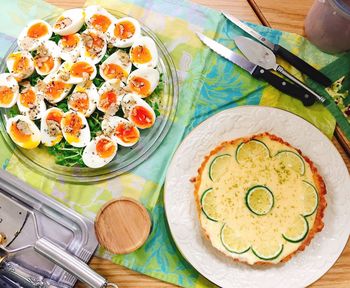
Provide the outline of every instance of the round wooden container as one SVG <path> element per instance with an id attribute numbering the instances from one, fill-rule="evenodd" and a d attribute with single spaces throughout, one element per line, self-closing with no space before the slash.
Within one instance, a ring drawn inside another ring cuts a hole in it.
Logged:
<path id="1" fill-rule="evenodd" d="M 96 217 L 95 224 L 95 232 L 98 241 L 102 247 L 115 254 L 128 254 L 140 248 L 145 242 L 150 234 L 151 226 L 151 219 L 149 214 L 145 207 L 137 201 L 131 198 L 122 197 L 120 198 L 111 200 L 102 207 Z"/>

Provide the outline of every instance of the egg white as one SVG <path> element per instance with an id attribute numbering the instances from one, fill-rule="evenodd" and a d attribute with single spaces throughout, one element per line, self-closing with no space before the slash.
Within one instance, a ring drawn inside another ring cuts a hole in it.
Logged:
<path id="1" fill-rule="evenodd" d="M 85 22 L 89 28 L 97 30 L 99 30 L 98 27 L 94 26 L 92 22 L 92 17 L 95 15 L 101 15 L 105 16 L 109 19 L 111 23 L 110 25 L 105 32 L 101 31 L 101 32 L 106 33 L 111 25 L 112 23 L 116 21 L 116 18 L 103 8 L 101 6 L 97 5 L 93 5 L 85 8 Z"/>

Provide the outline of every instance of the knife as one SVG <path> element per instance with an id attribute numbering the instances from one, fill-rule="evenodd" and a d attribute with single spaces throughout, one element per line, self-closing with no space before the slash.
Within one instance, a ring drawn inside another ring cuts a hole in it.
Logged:
<path id="1" fill-rule="evenodd" d="M 76 277 L 83 282 L 94 288 L 101 288 L 106 287 L 109 285 L 116 287 L 107 282 L 104 278 L 91 269 L 86 263 L 62 249 L 52 242 L 44 238 L 40 238 L 38 230 L 38 225 L 35 214 L 13 198 L 1 193 L 0 194 L 0 233 L 2 241 L 0 243 L 0 249 L 3 249 L 7 253 L 12 254 L 30 248 L 34 248 L 34 251 L 45 257 Z M 34 244 L 29 244 L 25 246 L 11 250 L 7 248 L 13 243 L 22 230 L 29 218 L 33 221 L 36 237 L 38 238 Z"/>
<path id="2" fill-rule="evenodd" d="M 309 92 L 309 93 L 315 97 L 323 104 L 326 100 L 324 97 L 316 93 L 298 79 L 288 72 L 280 65 L 276 62 L 276 58 L 273 52 L 269 49 L 263 45 L 249 38 L 243 36 L 239 36 L 234 39 L 236 44 L 239 49 L 248 60 L 264 68 L 264 69 L 277 71 L 290 80 L 295 84 L 298 85 Z"/>
<path id="3" fill-rule="evenodd" d="M 312 79 L 317 82 L 327 87 L 331 85 L 332 81 L 326 76 L 306 62 L 279 44 L 275 44 L 271 42 L 254 30 L 233 16 L 223 13 L 226 18 L 239 27 L 244 31 L 259 41 L 271 50 L 277 55 L 282 57 L 300 71 L 306 74 Z"/>
<path id="4" fill-rule="evenodd" d="M 215 41 L 202 34 L 197 32 L 197 36 L 199 37 L 202 42 L 215 52 L 226 59 L 235 64 L 249 73 L 255 78 L 259 80 L 264 80 L 280 91 L 296 98 L 302 101 L 305 106 L 309 106 L 315 103 L 315 98 L 311 96 L 308 92 L 301 88 L 284 80 L 284 79 L 261 67 L 249 61 L 245 58 L 235 53 L 230 49 Z"/>

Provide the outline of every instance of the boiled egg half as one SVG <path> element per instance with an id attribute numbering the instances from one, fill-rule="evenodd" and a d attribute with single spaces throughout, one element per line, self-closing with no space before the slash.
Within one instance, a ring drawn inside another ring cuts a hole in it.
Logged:
<path id="1" fill-rule="evenodd" d="M 27 51 L 19 51 L 17 52 L 12 53 L 7 57 L 6 62 L 6 64 L 9 71 L 18 81 L 22 80 L 30 76 L 34 71 L 34 63 L 32 55 Z"/>
<path id="2" fill-rule="evenodd" d="M 99 71 L 102 78 L 106 81 L 108 81 L 114 83 L 120 81 L 126 82 L 132 67 L 131 60 L 130 62 L 129 56 L 126 52 L 122 50 L 118 50 L 109 56 L 100 66 Z"/>
<path id="3" fill-rule="evenodd" d="M 152 94 L 152 93 L 158 85 L 160 76 L 158 71 L 152 68 L 139 68 L 141 69 L 137 69 L 130 74 L 127 81 L 127 84 L 130 90 L 135 94 L 136 94 L 142 98 L 148 97 L 148 96 Z"/>
<path id="4" fill-rule="evenodd" d="M 21 113 L 27 116 L 32 120 L 36 120 L 41 119 L 46 110 L 46 106 L 43 95 L 40 93 L 38 93 L 36 88 L 34 87 L 29 86 L 22 89 L 20 93 L 17 101 L 17 105 Z"/>
<path id="5" fill-rule="evenodd" d="M 105 54 L 107 49 L 107 43 L 106 36 L 101 32 L 97 30 L 90 29 L 86 29 L 81 35 L 83 41 L 83 45 L 81 49 L 81 57 L 84 59 L 90 60 L 92 63 L 96 64 L 100 62 Z"/>
<path id="6" fill-rule="evenodd" d="M 103 120 L 101 125 L 103 133 L 108 136 L 112 138 L 115 142 L 122 146 L 127 147 L 132 146 L 138 142 L 140 138 L 140 133 L 136 126 L 131 122 L 123 118 L 117 116 L 113 116 L 107 118 Z"/>
<path id="7" fill-rule="evenodd" d="M 17 98 L 18 100 L 19 91 L 19 87 L 17 82 L 13 75 L 9 73 L 2 73 L 4 74 L 0 74 L 0 107 L 7 108 L 9 108 L 16 104 Z"/>
<path id="8" fill-rule="evenodd" d="M 54 41 L 47 41 L 38 47 L 37 52 L 37 53 L 34 58 L 34 65 L 37 73 L 40 75 L 44 76 L 57 71 L 61 63 L 60 56 L 59 58 L 60 52 L 60 50 Z"/>
<path id="9" fill-rule="evenodd" d="M 82 158 L 85 165 L 91 168 L 99 168 L 104 166 L 111 162 L 115 156 L 117 152 L 117 144 L 110 138 L 102 135 L 95 138 L 85 147 Z"/>
<path id="10" fill-rule="evenodd" d="M 40 131 L 33 121 L 32 121 L 26 116 L 20 115 L 8 119 L 6 127 L 7 132 L 10 136 L 13 141 L 19 146 L 26 149 L 32 149 L 37 147 L 40 143 L 41 139 L 41 135 Z"/>
<path id="11" fill-rule="evenodd" d="M 138 39 L 141 35 L 141 28 L 139 23 L 136 19 L 129 17 L 125 17 L 119 19 L 109 27 L 108 33 L 109 41 L 114 47 L 124 48 L 132 46 L 136 39 Z"/>
<path id="12" fill-rule="evenodd" d="M 22 30 L 18 37 L 17 42 L 19 47 L 23 50 L 32 51 L 36 49 L 42 44 L 46 41 L 49 40 L 52 35 L 52 29 L 51 27 L 46 21 L 42 20 L 33 20 Z"/>
<path id="13" fill-rule="evenodd" d="M 153 126 L 155 122 L 156 116 L 153 110 L 148 103 L 143 100 L 138 96 L 130 93 L 125 95 L 122 99 L 121 105 L 126 118 L 133 123 L 136 127 L 140 129 L 144 129 L 149 128 Z"/>
<path id="14" fill-rule="evenodd" d="M 53 26 L 53 32 L 57 34 L 62 36 L 76 33 L 77 32 L 81 29 L 84 23 L 84 13 L 83 9 L 77 8 L 73 9 L 72 9 L 64 11 L 62 15 L 58 18 Z"/>
<path id="15" fill-rule="evenodd" d="M 158 53 L 156 45 L 153 39 L 147 36 L 143 36 L 136 39 L 136 40 L 133 44 L 130 50 L 130 58 L 133 64 L 138 68 L 154 68 L 157 66 L 158 62 Z"/>
<path id="16" fill-rule="evenodd" d="M 82 113 L 86 117 L 88 117 L 95 111 L 97 102 L 99 97 L 96 86 L 91 82 L 93 81 L 86 81 L 86 82 L 76 85 L 71 95 L 69 96 L 68 101 L 68 108 L 75 111 Z"/>
<path id="17" fill-rule="evenodd" d="M 63 137 L 61 126 L 61 121 L 63 117 L 64 113 L 61 109 L 54 107 L 52 107 L 45 112 L 41 120 L 41 122 L 40 131 L 42 136 L 41 141 L 44 145 L 50 147 L 55 145 L 61 141 Z"/>
<path id="18" fill-rule="evenodd" d="M 64 137 L 69 144 L 75 147 L 85 147 L 90 141 L 90 129 L 87 121 L 85 117 L 82 113 L 70 110 L 64 114 L 61 123 L 62 132 Z"/>

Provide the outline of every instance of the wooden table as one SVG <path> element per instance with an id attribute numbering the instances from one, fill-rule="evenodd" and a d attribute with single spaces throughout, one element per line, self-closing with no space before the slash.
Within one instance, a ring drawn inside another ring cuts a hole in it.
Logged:
<path id="1" fill-rule="evenodd" d="M 208 0 L 195 0 L 195 2 L 220 10 L 223 10 L 241 19 L 256 23 L 263 24 L 274 28 L 296 33 L 303 35 L 303 22 L 306 15 L 314 0 L 294 0 L 292 6 L 290 0 L 218 0 L 214 1 Z M 110 281 L 118 284 L 120 288 L 125 287 L 132 287 L 137 288 L 146 287 L 153 288 L 160 287 L 164 288 L 177 287 L 140 274 L 100 258 L 95 257 L 90 261 L 90 266 Z M 346 288 L 350 287 L 350 244 L 349 241 L 341 256 L 332 268 L 320 279 L 310 287 L 319 287 Z M 45 0 L 61 7 L 65 8 L 82 6 L 85 0 Z M 342 156 L 349 170 L 350 170 L 350 159 L 337 140 L 333 139 L 334 144 Z M 80 288 L 85 286 L 79 283 L 76 287 Z"/>

